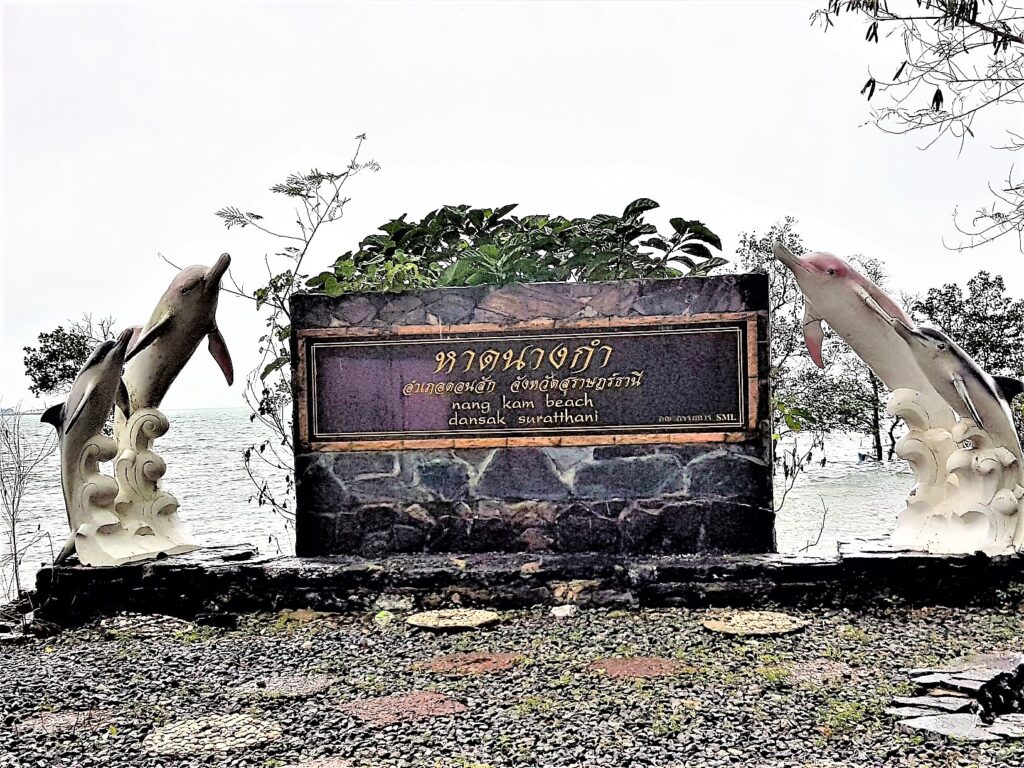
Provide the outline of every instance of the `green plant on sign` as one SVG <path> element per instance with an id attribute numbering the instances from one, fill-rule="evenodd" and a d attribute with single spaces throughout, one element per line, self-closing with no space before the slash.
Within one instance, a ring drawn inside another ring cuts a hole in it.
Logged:
<path id="1" fill-rule="evenodd" d="M 349 292 L 396 292 L 419 288 L 443 286 L 501 285 L 513 282 L 580 281 L 701 276 L 728 262 L 711 249 L 721 250 L 721 239 L 700 221 L 670 218 L 671 233 L 660 233 L 655 225 L 644 221 L 644 214 L 660 205 L 647 197 L 630 202 L 619 216 L 600 214 L 587 218 L 568 219 L 560 216 L 538 215 L 514 216 L 515 203 L 494 208 L 472 208 L 467 205 L 443 206 L 415 222 L 407 222 L 405 214 L 382 225 L 377 232 L 361 240 L 358 250 L 340 255 L 331 268 L 308 280 L 307 286 L 335 297 Z"/>

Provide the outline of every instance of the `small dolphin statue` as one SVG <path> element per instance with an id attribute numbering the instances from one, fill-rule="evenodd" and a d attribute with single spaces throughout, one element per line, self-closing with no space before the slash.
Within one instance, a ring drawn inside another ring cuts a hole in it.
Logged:
<path id="1" fill-rule="evenodd" d="M 774 243 L 774 256 L 793 273 L 805 298 L 803 329 L 808 350 L 816 365 L 823 368 L 822 345 L 824 334 L 821 324 L 824 320 L 854 351 L 890 389 L 909 388 L 920 393 L 935 426 L 951 427 L 953 423 L 952 411 L 912 359 L 908 359 L 906 345 L 893 328 L 893 319 L 913 328 L 914 322 L 884 291 L 842 259 L 829 253 L 815 252 L 799 258 L 779 243 Z"/>
<path id="2" fill-rule="evenodd" d="M 80 526 L 94 521 L 79 518 L 86 514 L 75 494 L 83 481 L 81 460 L 87 443 L 101 433 L 116 400 L 126 407 L 128 398 L 121 378 L 121 374 L 128 346 L 133 334 L 132 329 L 125 329 L 117 339 L 104 341 L 95 348 L 77 375 L 66 402 L 52 406 L 42 414 L 41 421 L 55 426 L 59 439 L 62 488 L 73 539 Z"/>
<path id="3" fill-rule="evenodd" d="M 195 351 L 204 337 L 209 337 L 209 350 L 231 386 L 234 377 L 232 360 L 224 339 L 217 327 L 216 316 L 221 280 L 230 265 L 230 255 L 224 252 L 212 267 L 193 266 L 183 269 L 173 280 L 159 301 L 151 317 L 144 327 L 136 329 L 136 339 L 127 356 L 124 378 L 128 398 L 124 407 L 119 403 L 118 427 L 133 412 L 142 408 L 158 408 L 171 385 Z"/>
<path id="4" fill-rule="evenodd" d="M 989 375 L 960 347 L 942 331 L 936 328 L 919 326 L 913 327 L 895 318 L 892 326 L 907 343 L 920 369 L 939 393 L 961 418 L 970 419 L 991 435 L 994 441 L 1014 454 L 1023 469 L 1024 465 L 1020 440 L 1014 425 L 1010 404 L 1014 397 L 1024 392 L 1024 383 L 1014 378 Z"/>

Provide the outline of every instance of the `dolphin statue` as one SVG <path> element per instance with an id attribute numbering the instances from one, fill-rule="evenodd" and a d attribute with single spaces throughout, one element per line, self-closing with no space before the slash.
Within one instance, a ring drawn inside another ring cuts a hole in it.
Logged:
<path id="1" fill-rule="evenodd" d="M 190 266 L 180 271 L 162 296 L 146 325 L 135 329 L 134 343 L 127 355 L 124 378 L 127 394 L 127 404 L 118 406 L 118 431 L 130 414 L 138 409 L 159 407 L 168 389 L 195 351 L 204 337 L 208 337 L 209 350 L 222 371 L 229 385 L 233 383 L 234 376 L 232 360 L 224 339 L 217 327 L 216 316 L 221 280 L 230 265 L 230 255 L 224 252 L 212 267 Z"/>
<path id="2" fill-rule="evenodd" d="M 919 326 L 913 327 L 895 318 L 892 326 L 909 347 L 919 367 L 938 392 L 961 418 L 970 419 L 990 435 L 995 443 L 1004 447 L 1016 456 L 1019 468 L 1024 468 L 1024 457 L 1013 419 L 1010 404 L 1013 398 L 1024 391 L 1024 383 L 1014 378 L 988 375 L 963 349 L 937 328 Z"/>
<path id="3" fill-rule="evenodd" d="M 812 360 L 820 367 L 824 367 L 822 352 L 823 330 L 821 324 L 824 320 L 854 351 L 890 390 L 909 388 L 921 393 L 922 402 L 935 425 L 950 428 L 954 423 L 952 411 L 909 354 L 906 344 L 893 327 L 893 320 L 897 320 L 909 327 L 914 327 L 913 320 L 883 290 L 841 258 L 828 253 L 815 252 L 799 258 L 779 243 L 774 243 L 774 256 L 792 272 L 805 298 L 803 324 L 804 338 Z"/>
<path id="4" fill-rule="evenodd" d="M 77 375 L 65 402 L 48 408 L 42 415 L 41 421 L 55 427 L 59 439 L 62 487 L 73 541 L 74 535 L 82 525 L 93 521 L 80 519 L 85 511 L 80 508 L 75 492 L 83 482 L 81 460 L 87 443 L 101 433 L 116 400 L 127 407 L 127 395 L 121 377 L 122 369 L 133 331 L 127 328 L 117 339 L 104 341 L 95 348 Z"/>

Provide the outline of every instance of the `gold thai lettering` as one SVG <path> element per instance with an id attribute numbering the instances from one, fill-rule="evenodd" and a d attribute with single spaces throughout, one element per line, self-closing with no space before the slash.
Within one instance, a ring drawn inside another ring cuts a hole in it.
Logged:
<path id="1" fill-rule="evenodd" d="M 501 358 L 501 354 L 496 350 L 492 349 L 488 349 L 481 354 L 479 358 L 479 371 L 495 371 L 496 368 Z"/>
<path id="2" fill-rule="evenodd" d="M 525 356 L 530 347 L 528 346 L 520 349 L 517 358 L 513 349 L 507 350 L 502 356 L 503 370 L 508 370 L 513 367 L 517 370 L 523 370 L 527 365 Z"/>
<path id="3" fill-rule="evenodd" d="M 434 358 L 437 363 L 434 373 L 452 373 L 456 360 L 456 353 L 453 351 L 441 351 Z"/>
<path id="4" fill-rule="evenodd" d="M 530 369 L 536 371 L 542 370 L 545 366 L 556 371 L 566 369 L 572 373 L 582 373 L 590 370 L 597 360 L 601 361 L 598 368 L 606 368 L 610 363 L 614 350 L 610 345 L 602 344 L 601 339 L 593 339 L 582 345 L 573 347 L 562 341 L 552 348 L 531 344 L 519 347 L 512 347 L 502 350 L 490 348 L 481 352 L 473 349 L 455 350 L 445 350 L 437 353 L 434 358 L 436 365 L 434 373 L 452 374 L 457 368 L 462 372 L 489 372 Z"/>
<path id="5" fill-rule="evenodd" d="M 565 363 L 568 356 L 568 349 L 564 343 L 558 345 L 549 353 L 548 358 L 550 363 L 556 370 L 561 368 Z"/>
<path id="6" fill-rule="evenodd" d="M 531 351 L 536 356 L 535 361 L 533 366 L 533 370 L 538 370 L 543 363 L 545 355 L 545 350 L 539 347 Z"/>
<path id="7" fill-rule="evenodd" d="M 638 388 L 643 385 L 644 371 L 634 371 L 627 375 L 616 372 L 606 376 L 592 377 L 569 376 L 561 378 L 549 373 L 540 379 L 521 375 L 508 384 L 510 393 L 529 392 L 567 392 L 571 390 L 587 390 L 599 392 L 609 389 L 621 389 Z"/>

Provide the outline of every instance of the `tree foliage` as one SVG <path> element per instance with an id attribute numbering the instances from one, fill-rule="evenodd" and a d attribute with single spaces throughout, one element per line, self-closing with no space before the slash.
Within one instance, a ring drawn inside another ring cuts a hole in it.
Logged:
<path id="1" fill-rule="evenodd" d="M 292 496 L 294 491 L 291 414 L 291 389 L 288 342 L 291 326 L 289 304 L 292 294 L 305 289 L 306 276 L 303 266 L 317 235 L 325 225 L 341 220 L 350 198 L 344 194 L 352 178 L 365 171 L 377 171 L 381 168 L 375 160 L 359 161 L 366 135 L 355 136 L 356 146 L 345 170 L 338 172 L 315 169 L 288 175 L 284 181 L 269 187 L 272 194 L 283 196 L 295 211 L 295 222 L 287 228 L 274 225 L 262 214 L 244 210 L 236 206 L 227 206 L 215 212 L 228 229 L 250 227 L 268 235 L 275 248 L 272 255 L 265 256 L 266 282 L 254 290 L 247 290 L 229 273 L 230 284 L 224 288 L 228 293 L 254 302 L 255 308 L 263 314 L 265 331 L 259 340 L 259 363 L 247 376 L 243 396 L 251 412 L 250 420 L 260 422 L 271 436 L 244 448 L 243 463 L 254 489 L 251 500 L 260 506 L 269 506 L 290 524 L 293 520 Z"/>
<path id="2" fill-rule="evenodd" d="M 962 143 L 974 135 L 981 114 L 993 118 L 999 110 L 1010 119 L 1005 134 L 1005 150 L 1020 150 L 1024 144 L 1019 112 L 1024 101 L 1024 3 L 1012 0 L 830 0 L 811 16 L 827 30 L 844 17 L 858 18 L 866 30 L 865 39 L 871 46 L 889 38 L 898 44 L 898 52 L 885 58 L 884 75 L 871 71 L 860 92 L 873 104 L 873 119 L 877 126 L 890 133 L 901 134 L 920 132 L 927 136 L 926 147 L 946 136 Z M 993 202 L 981 206 L 970 220 L 954 219 L 963 238 L 957 248 L 968 248 L 1005 236 L 1015 236 L 1024 251 L 1024 185 L 1010 170 L 1005 182 L 990 187 Z"/>
<path id="3" fill-rule="evenodd" d="M 26 374 L 30 381 L 30 391 L 37 396 L 67 394 L 78 372 L 95 346 L 102 341 L 113 338 L 112 330 L 114 323 L 113 317 L 101 318 L 94 321 L 92 315 L 86 314 L 79 320 L 70 322 L 67 330 L 62 324 L 51 331 L 40 333 L 37 338 L 37 345 L 24 347 L 24 363 Z"/>
<path id="4" fill-rule="evenodd" d="M 968 281 L 966 294 L 957 284 L 947 284 L 930 290 L 911 305 L 916 319 L 933 323 L 943 329 L 988 373 L 1024 379 L 1024 299 L 1015 299 L 1007 295 L 1003 278 L 998 275 L 992 276 L 986 271 L 980 271 Z M 1011 405 L 1018 432 L 1024 441 L 1024 398 L 1018 398 Z"/>
<path id="5" fill-rule="evenodd" d="M 1015 299 L 1006 294 L 1005 282 L 1001 276 L 981 270 L 967 282 L 966 292 L 957 284 L 948 284 L 928 290 L 924 296 L 913 302 L 912 309 L 915 316 L 942 328 L 989 373 L 1024 378 L 1024 299 Z"/>
<path id="6" fill-rule="evenodd" d="M 620 215 L 598 214 L 592 217 L 571 219 L 545 214 L 514 216 L 515 203 L 488 209 L 449 204 L 429 213 L 419 221 L 407 222 L 405 214 L 388 222 L 361 241 L 358 250 L 342 254 L 330 268 L 309 280 L 307 286 L 333 296 L 351 292 L 390 292 L 426 287 L 553 281 L 589 281 L 705 275 L 727 262 L 710 249 L 721 250 L 721 239 L 700 221 L 672 217 L 669 232 L 660 233 L 655 225 L 644 220 L 644 214 L 660 206 L 654 201 L 643 197 L 630 203 Z"/>

